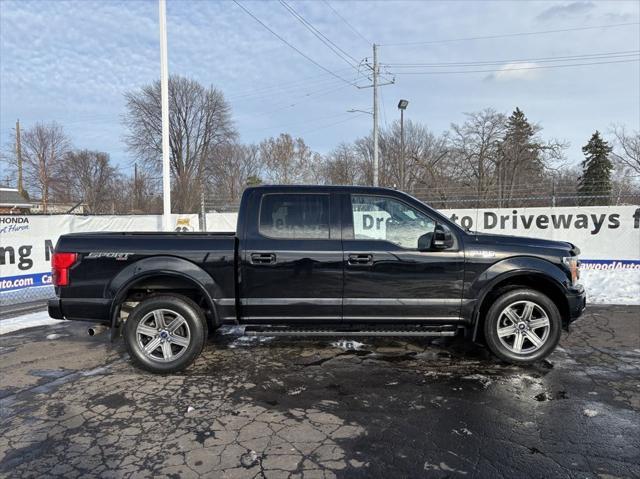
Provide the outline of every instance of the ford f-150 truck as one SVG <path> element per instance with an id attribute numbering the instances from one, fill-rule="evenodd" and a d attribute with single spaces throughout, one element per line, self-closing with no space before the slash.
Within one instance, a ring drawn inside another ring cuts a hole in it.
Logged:
<path id="1" fill-rule="evenodd" d="M 580 316 L 585 307 L 585 291 L 579 283 L 579 248 L 565 242 L 467 232 L 438 212 L 404 192 L 383 188 L 341 186 L 261 186 L 246 189 L 242 197 L 236 233 L 79 233 L 60 236 L 51 262 L 57 297 L 49 302 L 49 315 L 54 318 L 102 323 L 122 333 L 133 363 L 152 372 L 167 373 L 185 369 L 201 352 L 208 334 L 225 323 L 243 325 L 248 335 L 337 336 L 453 336 L 460 332 L 476 342 L 483 342 L 496 356 L 511 363 L 527 364 L 549 356 L 559 342 L 561 331 Z"/>

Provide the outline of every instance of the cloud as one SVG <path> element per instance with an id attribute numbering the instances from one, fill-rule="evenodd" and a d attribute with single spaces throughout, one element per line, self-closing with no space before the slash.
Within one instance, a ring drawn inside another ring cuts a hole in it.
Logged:
<path id="1" fill-rule="evenodd" d="M 573 2 L 563 5 L 557 5 L 546 9 L 536 16 L 536 19 L 542 21 L 554 20 L 554 19 L 571 17 L 583 15 L 595 8 L 595 4 L 592 2 Z"/>
<path id="2" fill-rule="evenodd" d="M 486 77 L 485 80 L 505 81 L 518 80 L 531 80 L 537 78 L 539 75 L 539 71 L 537 70 L 538 64 L 530 62 L 521 62 L 517 63 L 512 63 L 506 64 L 500 68 L 500 70 Z"/>

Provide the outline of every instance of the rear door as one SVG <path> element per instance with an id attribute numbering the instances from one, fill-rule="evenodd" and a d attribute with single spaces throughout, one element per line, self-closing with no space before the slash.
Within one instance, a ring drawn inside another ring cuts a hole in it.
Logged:
<path id="1" fill-rule="evenodd" d="M 339 203 L 329 190 L 314 190 L 303 192 L 290 188 L 279 191 L 273 187 L 254 197 L 246 224 L 247 232 L 241 253 L 240 300 L 241 314 L 244 321 L 264 323 L 295 322 L 339 322 L 342 314 L 343 264 Z"/>
<path id="2" fill-rule="evenodd" d="M 343 233 L 345 277 L 343 312 L 345 322 L 415 322 L 452 323 L 460 320 L 460 314 L 464 268 L 464 254 L 459 248 L 460 242 L 456 239 L 453 247 L 446 250 L 418 251 L 418 239 L 425 234 L 433 234 L 436 222 L 427 211 L 396 197 L 372 194 L 350 194 L 343 197 Z"/>

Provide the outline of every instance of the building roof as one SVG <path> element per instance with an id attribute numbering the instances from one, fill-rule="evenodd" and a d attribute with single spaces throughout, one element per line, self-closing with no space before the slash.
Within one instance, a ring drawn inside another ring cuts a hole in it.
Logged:
<path id="1" fill-rule="evenodd" d="M 28 208 L 33 205 L 27 201 L 17 189 L 9 188 L 0 188 L 0 206 L 11 207 L 15 207 Z"/>

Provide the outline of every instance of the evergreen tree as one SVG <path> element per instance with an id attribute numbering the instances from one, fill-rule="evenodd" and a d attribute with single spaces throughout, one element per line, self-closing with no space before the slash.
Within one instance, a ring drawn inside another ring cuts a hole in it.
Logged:
<path id="1" fill-rule="evenodd" d="M 517 195 L 519 191 L 526 189 L 527 185 L 538 179 L 544 169 L 545 165 L 541 152 L 545 147 L 536 135 L 540 130 L 539 126 L 531 124 L 521 109 L 516 108 L 506 121 L 504 137 L 500 145 L 500 154 L 496 167 L 500 201 L 503 206 L 508 206 L 512 198 Z"/>
<path id="2" fill-rule="evenodd" d="M 608 198 L 611 192 L 611 172 L 613 168 L 613 164 L 609 157 L 612 147 L 603 139 L 597 130 L 592 136 L 589 141 L 582 149 L 585 159 L 582 163 L 583 173 L 579 179 L 578 194 L 586 197 L 582 199 L 581 204 L 586 205 L 608 204 Z M 602 196 L 607 198 L 587 198 L 590 196 Z"/>

